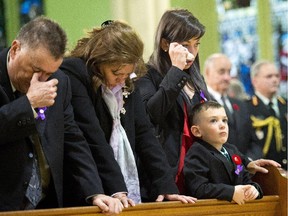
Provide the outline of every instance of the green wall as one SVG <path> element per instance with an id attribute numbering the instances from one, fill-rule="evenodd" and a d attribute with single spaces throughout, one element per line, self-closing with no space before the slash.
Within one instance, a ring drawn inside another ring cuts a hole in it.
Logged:
<path id="1" fill-rule="evenodd" d="M 6 29 L 7 45 L 9 47 L 12 41 L 16 36 L 19 30 L 20 25 L 19 22 L 19 7 L 18 0 L 4 0 L 4 8 Z"/>
<path id="2" fill-rule="evenodd" d="M 44 7 L 45 15 L 57 21 L 65 30 L 67 34 L 68 38 L 68 48 L 73 47 L 76 43 L 78 39 L 85 35 L 85 31 L 91 29 L 96 26 L 100 26 L 102 22 L 111 18 L 110 1 L 104 0 L 44 0 Z"/>
<path id="3" fill-rule="evenodd" d="M 45 15 L 57 21 L 64 28 L 67 33 L 68 39 L 68 49 L 72 48 L 76 43 L 78 39 L 84 36 L 85 31 L 90 29 L 95 26 L 99 26 L 103 21 L 114 18 L 113 13 L 113 4 L 119 3 L 119 1 L 111 0 L 43 0 L 44 6 L 44 11 Z M 218 30 L 218 17 L 216 9 L 216 0 L 170 0 L 171 7 L 176 8 L 186 8 L 192 12 L 206 27 L 206 32 L 201 41 L 200 50 L 200 62 L 202 66 L 205 59 L 212 53 L 220 51 L 220 36 Z M 270 12 L 271 9 L 269 0 L 257 0 L 258 6 L 258 22 L 257 29 L 259 37 L 259 58 L 264 58 L 273 60 L 272 33 L 272 26 Z M 9 46 L 19 30 L 19 4 L 20 0 L 4 0 L 7 40 Z M 122 6 L 128 7 L 128 1 L 122 0 Z M 153 0 L 157 2 L 162 0 Z"/>
<path id="4" fill-rule="evenodd" d="M 259 36 L 259 42 L 258 46 L 259 50 L 259 59 L 265 59 L 273 61 L 274 52 L 272 40 L 273 29 L 272 26 L 272 18 L 270 13 L 271 8 L 269 0 L 257 0 L 258 12 L 258 19 L 257 32 Z"/>

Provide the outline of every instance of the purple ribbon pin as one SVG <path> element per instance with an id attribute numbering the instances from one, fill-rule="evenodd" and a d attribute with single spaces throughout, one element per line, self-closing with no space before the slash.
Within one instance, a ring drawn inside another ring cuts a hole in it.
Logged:
<path id="1" fill-rule="evenodd" d="M 45 112 L 47 109 L 47 107 L 40 107 L 42 108 L 38 108 L 38 110 L 36 119 L 38 119 L 45 120 L 46 116 L 45 118 Z"/>
<path id="2" fill-rule="evenodd" d="M 207 101 L 207 98 L 206 98 L 204 93 L 201 89 L 200 91 L 200 97 L 205 101 Z"/>

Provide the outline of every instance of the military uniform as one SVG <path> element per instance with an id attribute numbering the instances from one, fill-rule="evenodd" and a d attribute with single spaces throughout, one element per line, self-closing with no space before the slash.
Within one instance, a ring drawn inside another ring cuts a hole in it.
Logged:
<path id="1" fill-rule="evenodd" d="M 258 96 L 254 95 L 249 101 L 247 101 L 250 117 L 252 121 L 253 129 L 258 141 L 254 144 L 250 145 L 248 149 L 247 156 L 250 156 L 253 160 L 261 158 L 272 159 L 276 161 L 281 164 L 283 168 L 287 170 L 287 101 L 281 97 L 277 97 L 277 104 L 279 111 L 275 117 L 275 115 L 269 106 L 264 104 L 264 103 Z"/>

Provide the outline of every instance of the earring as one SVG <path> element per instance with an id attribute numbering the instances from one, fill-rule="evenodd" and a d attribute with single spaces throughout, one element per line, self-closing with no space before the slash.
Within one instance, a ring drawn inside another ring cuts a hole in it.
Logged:
<path id="1" fill-rule="evenodd" d="M 164 52 L 167 52 L 169 50 L 164 50 Z"/>

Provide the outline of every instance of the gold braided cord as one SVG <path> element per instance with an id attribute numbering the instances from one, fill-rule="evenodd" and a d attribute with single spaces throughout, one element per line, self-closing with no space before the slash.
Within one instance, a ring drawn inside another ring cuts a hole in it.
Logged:
<path id="1" fill-rule="evenodd" d="M 273 131 L 274 129 L 274 133 L 276 144 L 276 149 L 279 153 L 282 147 L 282 134 L 281 130 L 280 123 L 279 119 L 278 119 L 273 116 L 271 116 L 263 120 L 263 119 L 256 118 L 256 117 L 252 115 L 251 118 L 253 127 L 256 129 L 260 129 L 263 127 L 267 126 L 267 133 L 265 142 L 262 152 L 263 150 L 263 155 L 266 156 L 270 147 Z"/>

